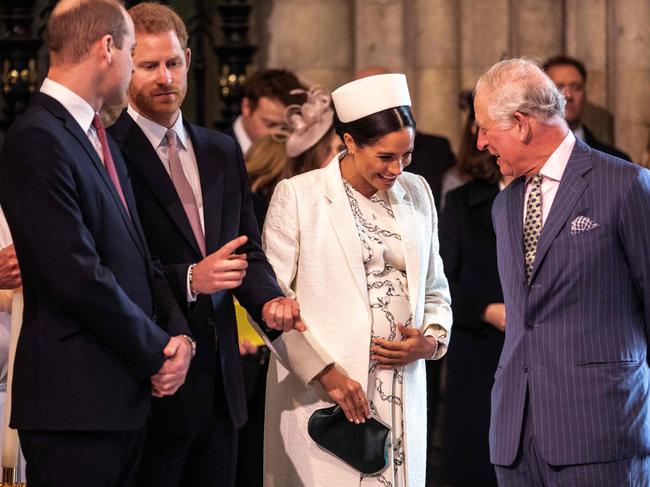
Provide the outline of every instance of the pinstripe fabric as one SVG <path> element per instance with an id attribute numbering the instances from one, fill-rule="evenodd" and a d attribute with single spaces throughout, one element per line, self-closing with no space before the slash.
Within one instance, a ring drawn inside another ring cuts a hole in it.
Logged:
<path id="1" fill-rule="evenodd" d="M 498 465 L 510 465 L 515 461 L 521 436 L 526 394 L 530 397 L 529 413 L 538 453 L 549 465 L 563 465 L 606 462 L 650 453 L 649 374 L 647 359 L 647 337 L 650 329 L 650 171 L 591 149 L 577 140 L 540 237 L 529 287 L 526 282 L 522 238 L 524 178 L 516 180 L 498 196 L 493 207 L 493 220 L 496 232 L 499 270 L 507 312 L 506 338 L 493 388 L 490 439 L 491 462 Z M 571 236 L 571 223 L 579 216 L 588 217 L 599 226 Z"/>

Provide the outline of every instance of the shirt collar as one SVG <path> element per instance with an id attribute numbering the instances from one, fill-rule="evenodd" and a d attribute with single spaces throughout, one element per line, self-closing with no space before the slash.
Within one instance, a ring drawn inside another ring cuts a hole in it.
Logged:
<path id="1" fill-rule="evenodd" d="M 60 102 L 76 121 L 86 134 L 90 128 L 95 114 L 93 107 L 85 100 L 68 88 L 61 84 L 46 77 L 40 89 L 40 92 L 49 96 Z"/>
<path id="2" fill-rule="evenodd" d="M 576 141 L 576 139 L 572 131 L 568 130 L 566 135 L 562 142 L 550 156 L 540 171 L 540 172 L 545 178 L 560 182 Z M 532 180 L 532 176 L 526 179 L 527 185 Z"/>
<path id="3" fill-rule="evenodd" d="M 135 122 L 141 129 L 151 144 L 156 149 L 161 145 L 166 145 L 165 136 L 168 130 L 167 128 L 151 120 L 137 112 L 129 102 L 127 112 Z M 178 141 L 182 149 L 187 148 L 187 133 L 184 127 L 182 115 L 179 110 L 179 115 L 171 128 L 176 132 Z"/>
<path id="4" fill-rule="evenodd" d="M 573 132 L 576 138 L 584 142 L 586 138 L 585 129 L 584 131 L 584 127 L 582 124 L 576 128 Z"/>
<path id="5" fill-rule="evenodd" d="M 252 144 L 252 141 L 244 129 L 242 119 L 242 115 L 238 116 L 233 125 L 233 131 L 243 153 L 245 155 L 249 149 Z"/>

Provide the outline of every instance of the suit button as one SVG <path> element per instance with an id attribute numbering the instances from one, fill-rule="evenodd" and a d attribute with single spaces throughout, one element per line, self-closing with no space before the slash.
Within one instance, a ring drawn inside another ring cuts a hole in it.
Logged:
<path id="1" fill-rule="evenodd" d="M 523 365 L 523 372 L 526 373 L 528 372 L 528 368 L 527 365 Z"/>
<path id="2" fill-rule="evenodd" d="M 215 326 L 215 322 L 213 318 L 210 317 L 206 319 L 205 324 L 208 327 L 212 328 Z"/>
<path id="3" fill-rule="evenodd" d="M 535 324 L 534 323 L 529 321 L 529 322 L 526 323 L 525 327 L 529 330 L 533 330 L 535 326 Z"/>

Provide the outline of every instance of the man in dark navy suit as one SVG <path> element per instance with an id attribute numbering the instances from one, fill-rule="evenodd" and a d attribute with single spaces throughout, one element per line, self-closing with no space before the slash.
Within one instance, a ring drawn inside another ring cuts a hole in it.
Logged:
<path id="1" fill-rule="evenodd" d="M 496 198 L 492 212 L 497 241 L 498 266 L 506 308 L 505 341 L 493 385 L 490 433 L 490 454 L 500 486 L 572 486 L 577 487 L 650 485 L 650 370 L 648 366 L 648 337 L 650 333 L 650 171 L 596 150 L 577 140 L 564 119 L 565 98 L 538 65 L 526 58 L 498 62 L 478 80 L 475 101 L 476 121 L 479 131 L 477 147 L 496 156 L 502 175 L 516 178 Z"/>
<path id="2" fill-rule="evenodd" d="M 24 319 L 16 353 L 11 425 L 18 429 L 27 465 L 27 480 L 30 486 L 134 486 L 152 394 L 161 397 L 173 394 L 184 382 L 192 352 L 193 339 L 161 271 L 152 264 L 123 160 L 106 134 L 97 113 L 104 104 L 122 103 L 132 71 L 133 25 L 122 5 L 113 0 L 64 0 L 55 7 L 48 24 L 50 67 L 46 80 L 24 115 L 16 121 L 6 136 L 0 160 L 0 199 L 12 233 L 20 265 L 24 289 Z"/>
<path id="3" fill-rule="evenodd" d="M 135 25 L 137 47 L 134 52 L 134 74 L 128 90 L 130 104 L 110 130 L 126 159 L 145 233 L 153 253 L 161 259 L 168 281 L 197 341 L 197 354 L 191 365 L 186 383 L 173 398 L 155 399 L 145 445 L 140 480 L 140 486 L 233 486 L 238 435 L 237 431 L 247 420 L 247 411 L 233 300 L 233 294 L 257 322 L 287 330 L 300 325 L 298 303 L 283 296 L 271 267 L 261 249 L 258 227 L 253 212 L 244 163 L 239 147 L 231 137 L 188 123 L 182 116 L 180 107 L 186 93 L 190 56 L 185 25 L 171 7 L 145 2 L 129 10 Z"/>

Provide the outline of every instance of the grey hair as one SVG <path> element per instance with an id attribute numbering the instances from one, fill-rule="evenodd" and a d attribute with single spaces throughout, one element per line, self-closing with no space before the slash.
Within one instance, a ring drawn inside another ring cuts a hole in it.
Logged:
<path id="1" fill-rule="evenodd" d="M 550 79 L 543 71 L 537 61 L 530 58 L 517 58 L 502 61 L 494 65 L 478 79 L 476 91 L 487 89 L 489 100 L 487 108 L 488 116 L 493 120 L 505 127 L 512 126 L 514 113 L 519 112 L 532 117 L 546 125 L 557 125 L 563 123 L 566 100 L 564 96 Z"/>

